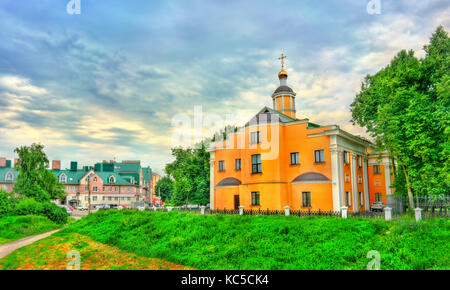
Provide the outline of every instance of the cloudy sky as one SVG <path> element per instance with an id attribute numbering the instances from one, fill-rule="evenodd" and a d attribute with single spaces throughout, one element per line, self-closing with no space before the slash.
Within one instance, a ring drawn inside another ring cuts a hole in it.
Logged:
<path id="1" fill-rule="evenodd" d="M 171 161 L 170 151 L 178 120 L 187 120 L 194 126 L 194 111 L 202 110 L 203 118 L 218 116 L 224 120 L 231 114 L 235 117 L 225 122 L 241 125 L 264 106 L 271 106 L 270 96 L 279 84 L 277 74 L 280 69 L 278 58 L 281 53 L 287 54 L 288 84 L 296 91 L 298 116 L 320 124 L 337 124 L 351 133 L 364 134 L 363 130 L 350 124 L 349 107 L 365 75 L 381 70 L 400 49 L 414 49 L 419 56 L 423 56 L 422 47 L 439 24 L 448 30 L 450 23 L 450 7 L 447 0 L 381 0 L 381 14 L 369 14 L 367 8 L 368 0 L 305 1 L 257 0 L 206 0 L 162 1 L 81 0 L 81 14 L 68 15 L 66 7 L 69 0 L 46 0 L 32 1 L 0 0 L 0 156 L 14 158 L 14 147 L 42 142 L 50 159 L 61 160 L 66 167 L 72 159 L 84 165 L 106 159 L 139 160 L 161 172 L 167 162 Z"/>

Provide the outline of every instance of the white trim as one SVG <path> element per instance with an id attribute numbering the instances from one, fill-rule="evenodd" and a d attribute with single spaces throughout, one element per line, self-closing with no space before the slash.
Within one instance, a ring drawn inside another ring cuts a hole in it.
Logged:
<path id="1" fill-rule="evenodd" d="M 210 151 L 210 207 L 211 209 L 215 209 L 215 205 L 214 198 L 215 198 L 214 191 L 215 190 L 214 185 L 214 173 L 215 169 L 214 167 L 215 157 L 215 153 L 214 151 Z"/>
<path id="2" fill-rule="evenodd" d="M 294 185 L 297 184 L 323 184 L 332 183 L 332 181 L 330 180 L 315 180 L 311 181 L 300 181 L 292 182 L 290 183 Z"/>
<path id="3" fill-rule="evenodd" d="M 230 188 L 239 188 L 239 185 L 231 185 L 229 186 L 216 186 L 213 188 L 217 189 Z"/>
<path id="4" fill-rule="evenodd" d="M 356 164 L 356 157 L 357 155 L 353 152 L 351 152 L 351 168 L 352 186 L 353 206 L 353 211 L 355 212 L 359 212 L 359 201 L 357 185 L 357 181 Z"/>
<path id="5" fill-rule="evenodd" d="M 15 180 L 15 176 L 13 172 L 12 171 L 8 171 L 7 173 L 6 171 L 5 177 L 5 181 L 13 181 Z M 11 178 L 8 178 L 9 173 L 11 176 Z"/>
<path id="6" fill-rule="evenodd" d="M 368 161 L 367 163 L 368 159 L 363 157 L 363 176 L 364 188 L 365 206 L 365 210 L 368 211 L 370 210 L 369 188 L 368 181 Z"/>

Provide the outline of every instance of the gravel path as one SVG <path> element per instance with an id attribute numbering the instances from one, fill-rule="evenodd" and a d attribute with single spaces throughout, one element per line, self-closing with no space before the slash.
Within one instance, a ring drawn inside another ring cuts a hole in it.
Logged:
<path id="1" fill-rule="evenodd" d="M 8 255 L 14 251 L 22 247 L 26 246 L 44 238 L 45 238 L 61 230 L 62 229 L 57 229 L 48 232 L 28 237 L 15 241 L 2 245 L 0 245 L 0 259 Z"/>

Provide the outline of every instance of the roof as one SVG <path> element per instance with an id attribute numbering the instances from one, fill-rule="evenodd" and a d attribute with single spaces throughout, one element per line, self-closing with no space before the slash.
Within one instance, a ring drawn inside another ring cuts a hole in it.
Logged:
<path id="1" fill-rule="evenodd" d="M 261 111 L 256 114 L 245 126 L 260 124 L 271 123 L 279 123 L 277 122 L 286 123 L 296 121 L 298 121 L 298 119 L 293 118 L 286 115 L 280 112 L 267 107 L 264 107 Z"/>
<path id="2" fill-rule="evenodd" d="M 241 181 L 235 178 L 231 177 L 227 178 L 226 178 L 219 182 L 216 186 L 220 187 L 221 186 L 237 186 L 241 184 Z"/>
<path id="3" fill-rule="evenodd" d="M 320 173 L 314 172 L 307 172 L 296 177 L 292 182 L 302 182 L 321 181 L 329 181 L 331 180 L 324 175 Z"/>
<path id="4" fill-rule="evenodd" d="M 14 175 L 14 180 L 16 180 L 18 175 L 18 171 L 13 168 L 5 167 L 0 167 L 0 182 L 8 182 L 10 181 L 6 181 L 6 175 L 8 172 L 12 172 Z"/>
<path id="5" fill-rule="evenodd" d="M 274 92 L 274 94 L 280 93 L 282 92 L 286 92 L 293 93 L 294 91 L 289 87 L 285 85 L 281 85 L 283 86 L 279 86 Z"/>
<path id="6" fill-rule="evenodd" d="M 87 171 L 82 170 L 72 171 L 68 169 L 64 170 L 60 170 L 54 169 L 52 170 L 53 174 L 57 177 L 58 181 L 61 174 L 65 174 L 67 178 L 67 182 L 63 184 L 79 184 L 81 178 L 87 174 Z"/>

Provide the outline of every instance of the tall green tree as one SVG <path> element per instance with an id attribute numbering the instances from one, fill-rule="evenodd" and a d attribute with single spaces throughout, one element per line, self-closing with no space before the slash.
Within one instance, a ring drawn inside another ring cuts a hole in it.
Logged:
<path id="1" fill-rule="evenodd" d="M 164 202 L 168 201 L 172 198 L 174 189 L 174 182 L 170 177 L 166 176 L 159 180 L 155 186 L 155 194 L 159 196 Z"/>
<path id="2" fill-rule="evenodd" d="M 62 201 L 65 197 L 64 187 L 57 179 L 52 172 L 47 169 L 49 166 L 49 161 L 44 151 L 44 145 L 34 143 L 30 146 L 22 146 L 15 149 L 15 151 L 18 155 L 18 161 L 14 168 L 20 172 L 14 187 L 14 191 L 24 196 L 36 199 L 38 201 L 46 201 L 58 199 Z"/>
<path id="3" fill-rule="evenodd" d="M 376 142 L 379 151 L 388 150 L 399 165 L 398 177 L 396 191 L 402 193 L 400 183 L 404 179 L 406 191 L 409 198 L 410 208 L 414 208 L 413 195 L 436 195 L 449 194 L 449 116 L 449 91 L 450 44 L 447 32 L 440 26 L 431 38 L 430 44 L 424 47 L 426 54 L 425 58 L 421 59 L 416 58 L 413 51 L 400 51 L 388 66 L 373 75 L 368 75 L 363 82 L 360 91 L 351 105 L 352 121 L 367 129 Z"/>
<path id="4" fill-rule="evenodd" d="M 172 148 L 172 155 L 176 158 L 173 162 L 166 165 L 165 171 L 174 181 L 173 195 L 171 201 L 177 205 L 193 204 L 206 205 L 209 201 L 209 154 L 206 150 L 205 142 L 202 142 L 199 146 L 195 146 L 195 149 L 189 148 L 185 149 L 181 148 Z"/>

